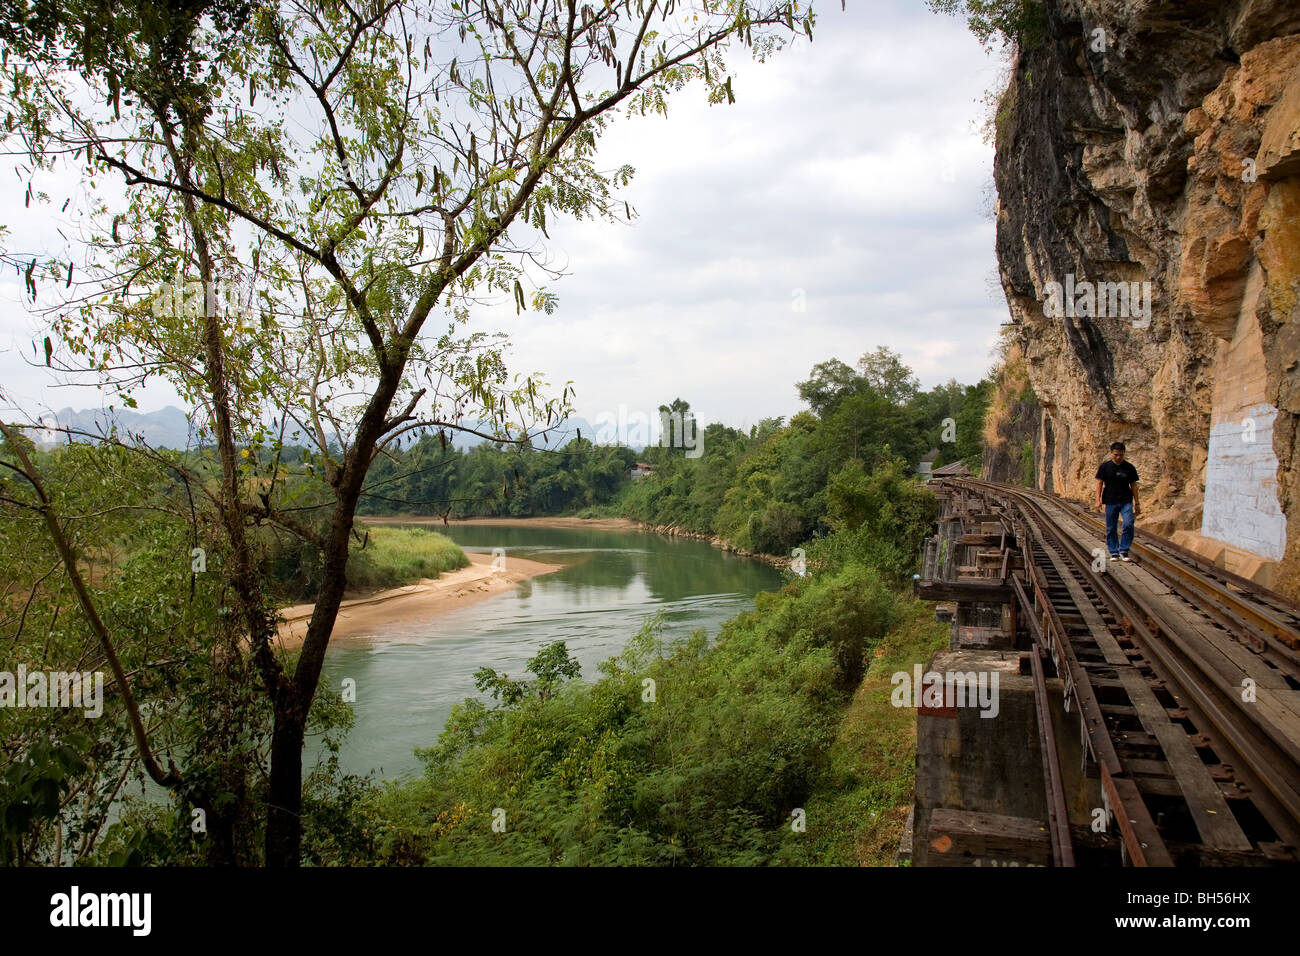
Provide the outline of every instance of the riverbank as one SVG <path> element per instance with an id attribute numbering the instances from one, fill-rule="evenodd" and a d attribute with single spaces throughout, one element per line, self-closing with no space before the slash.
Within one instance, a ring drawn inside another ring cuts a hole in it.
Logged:
<path id="1" fill-rule="evenodd" d="M 639 531 L 670 537 L 679 537 L 706 542 L 722 551 L 784 569 L 790 567 L 790 558 L 740 549 L 716 534 L 698 532 L 671 525 L 653 525 L 625 518 L 583 518 L 571 516 L 509 517 L 492 517 L 443 520 L 436 516 L 369 516 L 358 519 L 370 525 L 426 525 L 430 526 L 485 525 L 569 529 Z"/>
<path id="2" fill-rule="evenodd" d="M 821 821 L 799 845 L 798 865 L 818 866 L 897 866 L 900 844 L 914 798 L 916 751 L 916 710 L 893 705 L 894 674 L 911 672 L 915 665 L 927 666 L 933 652 L 949 647 L 950 625 L 936 622 L 932 604 L 904 596 L 898 602 L 899 618 L 872 651 L 866 675 L 843 711 L 838 735 L 828 750 L 817 782 L 802 804 L 809 820 Z"/>
<path id="3" fill-rule="evenodd" d="M 449 519 L 445 522 L 438 516 L 361 516 L 357 520 L 369 525 L 412 525 L 441 527 L 485 525 L 548 528 L 579 528 L 591 530 L 650 530 L 638 522 L 623 518 L 607 518 L 587 519 L 571 516 L 549 517 L 493 517 Z"/>
<path id="4" fill-rule="evenodd" d="M 681 537 L 705 542 L 722 551 L 764 563 L 777 568 L 786 569 L 791 566 L 791 559 L 787 557 L 752 551 L 737 547 L 717 534 L 692 531 L 678 526 L 670 525 L 653 525 L 636 522 L 631 522 L 637 529 L 669 537 Z"/>
<path id="5" fill-rule="evenodd" d="M 521 581 L 560 570 L 564 566 L 514 557 L 508 558 L 504 570 L 495 570 L 491 554 L 468 554 L 470 566 L 446 572 L 435 579 L 423 579 L 412 584 L 348 598 L 342 604 L 333 631 L 332 640 L 360 641 L 377 638 L 395 624 L 436 616 L 513 588 Z M 284 608 L 282 614 L 284 619 L 279 629 L 279 642 L 283 648 L 297 648 L 302 644 L 314 604 L 300 604 Z M 404 520 L 400 523 L 421 523 Z"/>
<path id="6" fill-rule="evenodd" d="M 912 756 L 906 731 L 915 727 L 915 713 L 891 707 L 889 672 L 924 654 L 904 635 L 897 650 L 888 643 L 898 623 L 925 622 L 928 609 L 889 590 L 878 573 L 853 564 L 834 574 L 800 580 L 779 592 L 762 594 L 752 608 L 732 607 L 716 641 L 698 642 L 682 630 L 666 635 L 663 619 L 646 622 L 618 655 L 584 683 L 523 687 L 518 701 L 503 701 L 487 722 L 468 712 L 448 722 L 435 748 L 423 750 L 420 774 L 382 792 L 363 811 L 374 842 L 364 847 L 362 859 L 373 865 L 516 865 L 551 861 L 557 833 L 564 835 L 565 862 L 575 865 L 746 865 L 891 862 L 911 797 Z M 448 819 L 485 820 L 503 803 L 516 838 L 493 841 L 489 826 L 447 826 Z M 715 553 L 700 562 L 774 576 L 768 569 L 723 559 Z M 871 738 L 872 720 L 882 715 L 899 727 L 882 742 Z M 790 826 L 791 807 L 809 807 L 807 828 Z M 672 705 L 639 706 L 645 686 Z M 668 801 L 693 808 L 690 814 L 663 814 Z M 861 680 L 872 662 L 878 665 L 874 681 L 864 689 Z M 647 603 L 662 604 L 662 598 L 646 591 Z M 694 544 L 685 553 L 706 551 Z"/>

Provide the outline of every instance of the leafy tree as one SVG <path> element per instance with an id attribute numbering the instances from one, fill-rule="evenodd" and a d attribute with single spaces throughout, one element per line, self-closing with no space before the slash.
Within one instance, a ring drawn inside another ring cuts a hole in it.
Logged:
<path id="1" fill-rule="evenodd" d="M 866 385 L 878 395 L 894 405 L 901 406 L 913 400 L 919 391 L 919 385 L 910 368 L 903 363 L 899 354 L 884 346 L 879 346 L 874 350 L 865 354 L 858 360 L 858 369 Z"/>
<path id="2" fill-rule="evenodd" d="M 827 489 L 827 520 L 833 530 L 854 530 L 872 517 L 873 509 L 879 507 L 879 500 L 869 476 L 865 471 L 861 461 L 854 459 L 830 477 Z"/>
<path id="3" fill-rule="evenodd" d="M 786 554 L 812 531 L 821 515 L 821 494 L 825 481 L 822 461 L 813 453 L 819 424 L 814 416 L 805 412 L 795 415 L 788 428 L 775 431 L 738 465 L 734 482 L 728 490 L 713 522 L 713 530 L 741 548 L 775 554 Z"/>
<path id="4" fill-rule="evenodd" d="M 835 467 L 848 460 L 865 460 L 873 462 L 883 447 L 899 440 L 911 445 L 918 436 L 912 434 L 912 424 L 900 410 L 880 395 L 868 390 L 851 395 L 838 404 L 820 432 L 820 444 L 829 467 Z"/>
<path id="5" fill-rule="evenodd" d="M 809 561 L 832 572 L 850 564 L 860 564 L 875 568 L 893 584 L 903 584 L 918 562 L 923 539 L 931 531 L 938 514 L 938 504 L 933 494 L 922 484 L 915 481 L 906 462 L 900 459 L 880 464 L 869 475 L 859 462 L 849 462 L 831 477 L 826 493 L 828 522 L 835 533 L 811 543 L 808 550 Z"/>
<path id="6" fill-rule="evenodd" d="M 676 397 L 670 404 L 658 406 L 662 430 L 660 438 L 660 446 L 668 450 L 668 454 L 686 455 L 687 451 L 688 437 L 692 446 L 697 438 L 698 432 L 689 403 Z"/>
<path id="7" fill-rule="evenodd" d="M 927 7 L 938 13 L 966 17 L 969 28 L 986 48 L 991 47 L 995 39 L 1000 40 L 1002 44 L 1020 48 L 1031 48 L 1041 42 L 1046 20 L 1045 5 L 1039 0 L 927 0 Z"/>
<path id="8" fill-rule="evenodd" d="M 814 366 L 809 379 L 796 385 L 800 398 L 807 402 L 818 417 L 824 418 L 833 412 L 843 398 L 857 390 L 861 377 L 850 367 L 838 359 L 831 359 Z"/>
<path id="9" fill-rule="evenodd" d="M 3 776 L 5 786 L 0 796 L 0 866 L 15 866 L 27 862 L 29 839 L 37 829 L 38 821 L 57 822 L 72 785 L 70 778 L 88 769 L 84 755 L 92 748 L 89 739 L 70 735 L 61 740 L 41 739 L 32 741 L 23 754 L 8 765 Z"/>
<path id="10" fill-rule="evenodd" d="M 961 406 L 954 416 L 956 441 L 952 458 L 965 463 L 973 472 L 978 473 L 984 447 L 984 424 L 993 389 L 993 379 L 986 378 L 974 386 L 966 387 Z"/>
<path id="11" fill-rule="evenodd" d="M 764 418 L 756 425 L 751 427 L 749 439 L 760 445 L 779 432 L 783 425 L 783 417 Z"/>
<path id="12" fill-rule="evenodd" d="M 28 11 L 6 3 L 2 128 L 35 170 L 75 159 L 90 197 L 80 262 L 66 262 L 67 298 L 51 312 L 52 365 L 97 376 L 130 405 L 135 388 L 157 375 L 195 404 L 220 467 L 215 484 L 178 462 L 188 487 L 211 509 L 228 558 L 220 568 L 241 626 L 252 668 L 225 677 L 258 687 L 273 711 L 265 848 L 269 866 L 300 863 L 304 731 L 344 589 L 355 514 L 375 458 L 416 428 L 463 429 L 516 442 L 529 424 L 565 416 L 569 389 L 548 399 L 541 376 L 509 377 L 500 338 L 457 332 L 472 296 L 499 294 L 550 312 L 556 298 L 543 286 L 526 295 L 522 253 L 555 216 L 628 218 L 632 210 L 616 196 L 633 174 L 629 165 L 605 173 L 596 163 L 595 144 L 616 112 L 664 112 L 670 94 L 698 79 L 713 103 L 734 99 L 722 52 L 729 43 L 749 46 L 760 60 L 801 29 L 811 35 L 813 15 L 790 0 L 698 2 L 689 11 L 629 0 L 592 7 L 514 0 L 435 5 L 388 0 L 352 5 L 305 0 L 277 6 L 225 0 L 160 5 L 142 0 L 48 0 Z M 264 589 L 250 527 L 271 524 L 310 543 L 320 555 L 321 582 L 301 653 L 292 664 L 274 652 L 275 615 Z M 314 446 L 298 467 L 323 496 L 321 525 L 305 523 L 284 501 L 291 470 L 277 452 L 297 436 Z M 179 772 L 158 766 L 144 732 L 135 741 L 151 778 L 168 788 L 186 786 Z M 74 580 L 75 552 L 51 511 L 49 529 Z M 43 272 L 48 289 L 65 279 L 61 263 Z M 94 620 L 94 595 L 80 588 L 82 613 Z M 446 311 L 447 332 L 430 336 L 435 313 Z M 107 625 L 97 629 L 107 649 L 121 640 Z M 97 183 L 118 176 L 125 198 Z"/>
<path id="13" fill-rule="evenodd" d="M 0 615 L 11 660 L 26 661 L 30 670 L 103 672 L 103 715 L 90 720 L 77 709 L 0 710 L 0 750 L 22 779 L 11 779 L 21 826 L 7 835 L 18 841 L 17 860 L 48 865 L 93 860 L 126 784 L 150 761 L 154 772 L 173 779 L 174 809 L 186 812 L 185 834 L 191 809 L 204 811 L 207 836 L 171 861 L 252 862 L 261 824 L 249 813 L 261 786 L 251 769 L 270 735 L 269 713 L 247 676 L 247 660 L 234 652 L 243 637 L 239 620 L 224 613 L 229 597 L 217 569 L 228 558 L 223 543 L 177 479 L 168 455 L 150 459 L 111 445 L 72 444 L 45 454 L 0 423 L 10 436 L 0 453 L 0 534 Z M 33 780 L 58 780 L 58 790 L 46 789 L 27 815 L 21 795 Z M 195 570 L 196 552 L 211 563 L 213 574 Z M 84 759 L 68 761 L 66 747 L 73 747 Z"/>

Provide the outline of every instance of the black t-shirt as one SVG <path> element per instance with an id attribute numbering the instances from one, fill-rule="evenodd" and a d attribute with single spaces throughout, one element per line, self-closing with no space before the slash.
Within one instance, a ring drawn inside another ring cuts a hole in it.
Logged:
<path id="1" fill-rule="evenodd" d="M 1118 465 L 1111 460 L 1106 460 L 1099 468 L 1095 477 L 1103 482 L 1102 504 L 1122 504 L 1134 500 L 1130 485 L 1139 481 L 1137 470 L 1127 460 Z"/>

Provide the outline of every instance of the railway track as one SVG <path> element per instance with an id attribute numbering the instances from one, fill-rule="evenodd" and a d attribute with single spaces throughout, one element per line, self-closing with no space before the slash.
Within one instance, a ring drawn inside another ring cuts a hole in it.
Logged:
<path id="1" fill-rule="evenodd" d="M 1135 564 L 1107 564 L 1102 522 L 1081 507 L 1046 493 L 968 479 L 949 479 L 940 488 L 981 498 L 986 518 L 995 515 L 1003 528 L 1000 578 L 1013 591 L 1013 631 L 1026 633 L 1039 722 L 1053 859 L 1056 865 L 1074 866 L 1080 855 L 1061 756 L 1051 715 L 1048 679 L 1061 678 L 1065 713 L 1077 718 L 1086 752 L 1085 775 L 1098 777 L 1106 831 L 1118 833 L 1124 862 L 1139 865 L 1238 865 L 1300 862 L 1300 605 L 1232 574 L 1159 537 L 1140 532 L 1134 543 Z"/>

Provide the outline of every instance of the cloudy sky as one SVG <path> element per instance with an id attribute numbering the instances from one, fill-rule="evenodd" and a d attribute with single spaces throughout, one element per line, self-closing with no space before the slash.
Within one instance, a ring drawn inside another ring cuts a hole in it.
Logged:
<path id="1" fill-rule="evenodd" d="M 574 381 L 578 413 L 592 422 L 620 408 L 649 411 L 680 395 L 702 419 L 746 427 L 765 417 L 788 416 L 802 407 L 794 387 L 816 363 L 835 356 L 849 363 L 880 344 L 899 351 L 927 388 L 953 378 L 968 384 L 984 376 L 1005 307 L 996 293 L 992 222 L 989 217 L 992 148 L 980 141 L 981 94 L 996 83 L 1001 61 L 985 53 L 960 21 L 931 14 L 920 0 L 859 0 L 843 13 L 835 3 L 818 5 L 817 34 L 761 65 L 733 56 L 735 105 L 708 106 L 701 87 L 687 87 L 671 105 L 669 117 L 622 120 L 602 140 L 601 163 L 611 168 L 629 162 L 638 172 L 624 195 L 639 214 L 631 226 L 589 222 L 553 224 L 549 251 L 568 274 L 550 287 L 560 299 L 556 313 L 516 312 L 511 302 L 476 310 L 475 327 L 510 333 L 512 365 L 519 371 L 544 371 L 555 385 Z M 0 384 L 25 408 L 100 408 L 102 397 L 94 389 L 53 388 L 44 371 L 29 364 L 37 320 L 21 303 L 21 280 L 11 272 L 0 276 Z M 55 250 L 58 240 L 48 219 L 23 208 L 20 186 L 0 193 L 0 208 L 14 251 Z M 163 387 L 139 395 L 141 411 L 176 402 Z"/>

